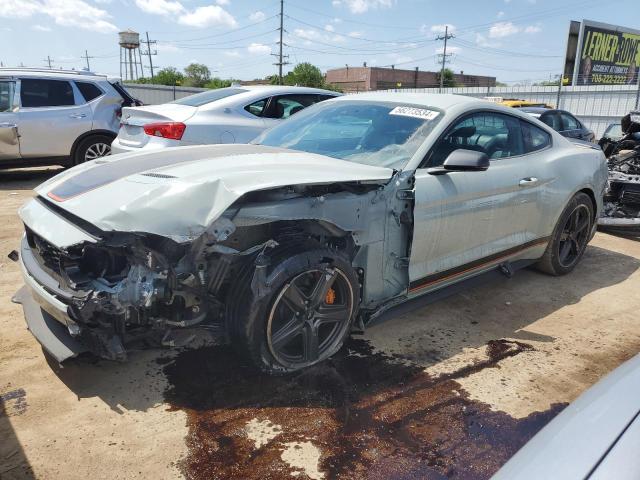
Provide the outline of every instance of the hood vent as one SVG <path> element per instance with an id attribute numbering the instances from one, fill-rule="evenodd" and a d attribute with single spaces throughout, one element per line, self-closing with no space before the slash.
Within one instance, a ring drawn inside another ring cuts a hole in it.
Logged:
<path id="1" fill-rule="evenodd" d="M 178 177 L 171 175 L 158 173 L 154 173 L 150 172 L 152 173 L 143 173 L 140 175 L 156 178 L 162 178 L 167 179 L 174 178 L 178 178 Z"/>

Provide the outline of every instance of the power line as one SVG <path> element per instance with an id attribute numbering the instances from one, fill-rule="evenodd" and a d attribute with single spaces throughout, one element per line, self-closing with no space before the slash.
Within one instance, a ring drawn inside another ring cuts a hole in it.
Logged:
<path id="1" fill-rule="evenodd" d="M 140 43 L 146 43 L 147 50 L 140 53 L 148 56 L 150 68 L 151 79 L 153 80 L 154 76 L 154 72 L 153 65 L 152 56 L 157 55 L 157 50 L 151 50 L 151 45 L 154 45 L 158 42 L 155 40 L 150 40 L 149 37 L 148 31 L 144 33 L 146 33 L 146 42 L 144 40 Z"/>
<path id="2" fill-rule="evenodd" d="M 95 57 L 89 56 L 87 50 L 85 50 L 85 55 L 80 57 L 80 58 L 84 58 L 86 60 L 87 70 L 90 71 L 91 71 L 89 60 Z"/>
<path id="3" fill-rule="evenodd" d="M 447 40 L 454 38 L 454 35 L 448 33 L 449 26 L 445 24 L 445 32 L 444 36 L 437 36 L 435 40 L 444 40 L 444 45 L 443 54 L 441 55 L 442 59 L 442 63 L 440 77 L 440 91 L 442 91 L 444 84 L 444 74 L 446 65 L 448 58 L 452 54 L 447 54 Z"/>
<path id="4" fill-rule="evenodd" d="M 283 85 L 283 66 L 289 64 L 289 62 L 284 60 L 284 58 L 288 58 L 288 55 L 283 57 L 283 49 L 284 19 L 284 0 L 280 0 L 280 17 L 279 38 L 279 42 L 277 42 L 279 46 L 278 62 L 273 65 L 278 66 L 278 72 L 279 85 Z"/>

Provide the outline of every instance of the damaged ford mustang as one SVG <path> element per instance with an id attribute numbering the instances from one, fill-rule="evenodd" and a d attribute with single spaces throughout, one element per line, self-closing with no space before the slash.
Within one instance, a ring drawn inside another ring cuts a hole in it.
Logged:
<path id="1" fill-rule="evenodd" d="M 574 145 L 534 117 L 494 104 L 462 96 L 397 93 L 369 93 L 340 97 L 309 108 L 263 134 L 253 144 L 185 147 L 104 157 L 67 170 L 36 188 L 36 196 L 19 210 L 26 229 L 18 256 L 26 284 L 14 297 L 23 307 L 28 327 L 50 355 L 60 361 L 88 350 L 103 358 L 122 361 L 137 346 L 183 346 L 205 341 L 231 342 L 260 368 L 269 373 L 289 372 L 317 363 L 335 354 L 351 331 L 361 330 L 383 312 L 403 302 L 496 270 L 510 276 L 516 269 L 533 264 L 551 275 L 567 274 L 576 266 L 594 233 L 607 181 L 607 166 L 601 151 Z"/>

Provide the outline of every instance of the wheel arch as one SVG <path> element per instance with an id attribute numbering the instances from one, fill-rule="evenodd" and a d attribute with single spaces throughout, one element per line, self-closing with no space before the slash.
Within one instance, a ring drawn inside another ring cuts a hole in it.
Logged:
<path id="1" fill-rule="evenodd" d="M 78 137 L 74 142 L 71 149 L 70 153 L 70 157 L 72 161 L 75 156 L 77 149 L 81 142 L 90 137 L 100 135 L 104 135 L 110 137 L 113 141 L 118 135 L 112 131 L 104 129 L 96 129 L 85 132 Z"/>

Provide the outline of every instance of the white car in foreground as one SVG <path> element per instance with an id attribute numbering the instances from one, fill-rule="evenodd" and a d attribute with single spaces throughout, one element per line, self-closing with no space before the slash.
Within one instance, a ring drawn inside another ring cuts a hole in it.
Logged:
<path id="1" fill-rule="evenodd" d="M 187 145 L 248 143 L 269 127 L 309 106 L 324 100 L 336 97 L 338 93 L 320 89 L 290 86 L 233 86 L 228 88 L 216 89 L 196 94 L 165 104 L 123 109 L 121 126 L 117 137 L 112 144 L 112 154 Z"/>
<path id="2" fill-rule="evenodd" d="M 640 355 L 636 355 L 596 384 L 570 405 L 532 439 L 494 476 L 492 480 L 536 480 L 540 479 L 593 480 L 637 480 L 640 476 Z"/>

